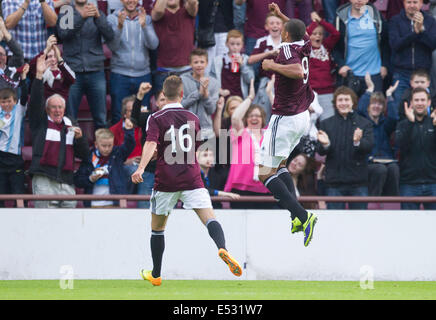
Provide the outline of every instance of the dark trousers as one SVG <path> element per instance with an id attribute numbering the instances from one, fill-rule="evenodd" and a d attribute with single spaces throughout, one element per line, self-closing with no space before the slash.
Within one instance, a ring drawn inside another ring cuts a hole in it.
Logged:
<path id="1" fill-rule="evenodd" d="M 368 190 L 369 196 L 399 196 L 399 179 L 400 175 L 398 163 L 383 164 L 377 163 L 372 163 L 368 165 L 368 175 L 369 181 Z"/>
<path id="2" fill-rule="evenodd" d="M 9 172 L 0 172 L 0 194 L 24 194 L 25 192 L 24 182 L 25 178 L 23 169 L 15 171 Z M 5 207 L 4 201 L 0 201 L 0 207 Z"/>
<path id="3" fill-rule="evenodd" d="M 352 187 L 346 185 L 339 187 L 326 187 L 326 195 L 329 196 L 368 196 L 368 189 L 366 186 L 356 187 Z M 363 203 L 357 202 L 354 203 L 350 202 L 349 205 L 349 209 L 354 210 L 367 210 L 367 203 L 361 202 Z M 345 209 L 345 203 L 339 202 L 331 202 L 326 204 L 328 209 L 343 210 Z"/>

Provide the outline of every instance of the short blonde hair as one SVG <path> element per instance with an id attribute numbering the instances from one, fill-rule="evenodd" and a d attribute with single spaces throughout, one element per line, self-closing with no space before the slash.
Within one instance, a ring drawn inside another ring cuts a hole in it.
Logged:
<path id="1" fill-rule="evenodd" d="M 114 139 L 114 135 L 111 130 L 110 130 L 106 128 L 101 128 L 95 131 L 95 137 L 96 141 L 103 139 Z"/>
<path id="2" fill-rule="evenodd" d="M 224 110 L 224 117 L 230 117 L 229 110 L 230 105 L 233 101 L 237 101 L 239 104 L 243 102 L 243 100 L 240 96 L 234 95 L 235 96 L 231 96 L 227 99 Z"/>

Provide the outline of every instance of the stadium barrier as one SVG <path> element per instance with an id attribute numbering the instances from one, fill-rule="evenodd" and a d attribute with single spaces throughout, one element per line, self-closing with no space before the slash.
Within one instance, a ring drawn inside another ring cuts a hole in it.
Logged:
<path id="1" fill-rule="evenodd" d="M 209 236 L 207 230 L 191 210 L 173 210 L 165 231 L 166 250 L 164 256 L 162 274 L 164 279 L 285 280 L 329 280 L 356 281 L 356 286 L 371 281 L 436 280 L 436 234 L 433 229 L 436 224 L 436 211 L 358 211 L 314 210 L 319 219 L 310 247 L 303 247 L 303 233 L 290 234 L 289 212 L 282 210 L 216 210 L 217 219 L 222 224 L 226 238 L 226 246 L 233 256 L 238 259 L 244 269 L 241 279 L 234 277 L 217 255 L 217 248 Z M 138 209 L 36 209 L 0 209 L 0 279 L 84 279 L 139 279 L 139 269 L 152 267 L 150 249 L 150 215 L 148 210 Z"/>
<path id="2" fill-rule="evenodd" d="M 0 201 L 16 201 L 16 208 L 25 208 L 24 201 L 39 201 L 52 200 L 63 201 L 61 200 L 69 201 L 73 200 L 80 201 L 105 200 L 119 201 L 119 208 L 128 208 L 127 201 L 148 201 L 151 197 L 148 195 L 88 195 L 83 194 L 71 195 L 44 195 L 22 194 L 0 194 Z M 302 196 L 297 199 L 302 203 L 317 203 L 319 206 L 321 203 L 332 202 L 344 202 L 348 203 L 355 202 L 378 203 L 404 203 L 408 202 L 421 203 L 436 203 L 436 197 L 402 197 L 398 196 L 394 197 L 390 196 L 376 197 L 370 196 L 366 197 L 350 196 L 341 197 L 337 196 L 333 197 L 327 196 Z M 240 199 L 231 199 L 227 197 L 217 196 L 212 196 L 211 198 L 213 202 L 277 202 L 272 196 L 241 196 Z"/>

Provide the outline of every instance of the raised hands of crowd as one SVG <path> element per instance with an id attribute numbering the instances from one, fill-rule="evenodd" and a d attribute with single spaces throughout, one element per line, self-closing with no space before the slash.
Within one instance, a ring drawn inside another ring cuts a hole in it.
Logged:
<path id="1" fill-rule="evenodd" d="M 152 85 L 148 82 L 142 82 L 139 87 L 137 94 L 137 96 L 136 96 L 138 100 L 143 100 L 144 96 L 152 89 Z"/>
<path id="2" fill-rule="evenodd" d="M 23 68 L 23 69 L 21 73 L 21 80 L 25 80 L 27 77 L 27 75 L 30 69 L 30 67 L 28 63 L 26 63 Z"/>
<path id="3" fill-rule="evenodd" d="M 46 63 L 46 54 L 44 53 L 38 57 L 36 63 L 36 78 L 41 80 L 44 73 L 48 67 Z"/>
<path id="4" fill-rule="evenodd" d="M 87 3 L 84 7 L 84 9 L 81 13 L 81 16 L 85 19 L 91 17 L 98 18 L 100 17 L 100 13 L 98 9 L 95 5 L 91 3 Z"/>
<path id="5" fill-rule="evenodd" d="M 44 54 L 47 55 L 57 44 L 57 40 L 55 36 L 56 35 L 51 35 L 47 40 L 46 44 L 46 48 L 44 50 Z"/>
<path id="6" fill-rule="evenodd" d="M 415 122 L 415 116 L 413 107 L 406 101 L 404 103 L 404 111 L 407 118 L 410 122 Z"/>
<path id="7" fill-rule="evenodd" d="M 119 12 L 118 17 L 118 29 L 122 29 L 124 25 L 124 22 L 127 16 L 127 13 L 124 8 Z"/>
<path id="8" fill-rule="evenodd" d="M 394 85 L 391 85 L 386 91 L 386 97 L 388 97 L 392 96 L 393 93 L 397 88 L 399 84 L 399 80 L 397 80 Z"/>
<path id="9" fill-rule="evenodd" d="M 208 87 L 209 85 L 209 81 L 210 81 L 208 77 L 204 77 L 200 78 L 200 85 L 199 92 L 202 97 L 206 99 L 207 98 L 209 97 L 209 91 Z"/>
<path id="10" fill-rule="evenodd" d="M 140 7 L 139 8 L 138 17 L 138 21 L 142 28 L 144 28 L 146 25 L 146 11 L 142 6 Z"/>

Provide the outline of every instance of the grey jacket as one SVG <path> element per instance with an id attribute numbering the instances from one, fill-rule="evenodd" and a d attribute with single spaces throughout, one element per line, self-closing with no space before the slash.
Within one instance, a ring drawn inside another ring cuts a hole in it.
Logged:
<path id="1" fill-rule="evenodd" d="M 241 89 L 243 96 L 242 98 L 246 98 L 248 96 L 251 78 L 253 80 L 255 76 L 252 67 L 248 65 L 248 56 L 245 54 L 243 54 L 243 62 L 240 68 L 241 76 Z M 221 86 L 221 76 L 223 64 L 223 57 L 224 56 L 220 55 L 215 57 L 213 62 L 211 66 L 210 75 L 216 79 Z"/>
<path id="2" fill-rule="evenodd" d="M 183 82 L 183 97 L 182 104 L 184 108 L 192 112 L 198 116 L 200 122 L 200 126 L 202 130 L 202 138 L 209 138 L 214 135 L 211 115 L 215 112 L 219 94 L 220 84 L 213 78 L 209 76 L 209 95 L 207 99 L 205 99 L 199 94 L 200 82 L 194 79 L 191 72 L 182 74 L 181 78 Z"/>
<path id="3" fill-rule="evenodd" d="M 142 29 L 138 21 L 138 16 L 131 20 L 127 16 L 121 31 L 118 27 L 118 17 L 120 10 L 119 10 L 108 16 L 108 21 L 115 33 L 115 37 L 108 45 L 112 51 L 111 66 L 111 71 L 118 74 L 133 77 L 139 77 L 150 73 L 150 64 L 149 51 L 158 48 L 159 40 L 154 30 L 151 17 L 147 14 L 146 19 L 146 25 Z"/>
<path id="4" fill-rule="evenodd" d="M 65 60 L 74 72 L 83 72 L 100 71 L 104 70 L 104 66 L 105 56 L 103 50 L 103 40 L 109 42 L 113 40 L 115 35 L 113 29 L 107 21 L 106 16 L 100 10 L 100 16 L 98 19 L 94 18 L 83 18 L 78 11 L 74 7 L 73 27 L 69 28 L 62 25 L 69 21 L 63 17 L 68 11 L 64 15 L 60 14 L 57 21 L 57 30 L 59 38 L 63 43 L 63 55 Z"/>

